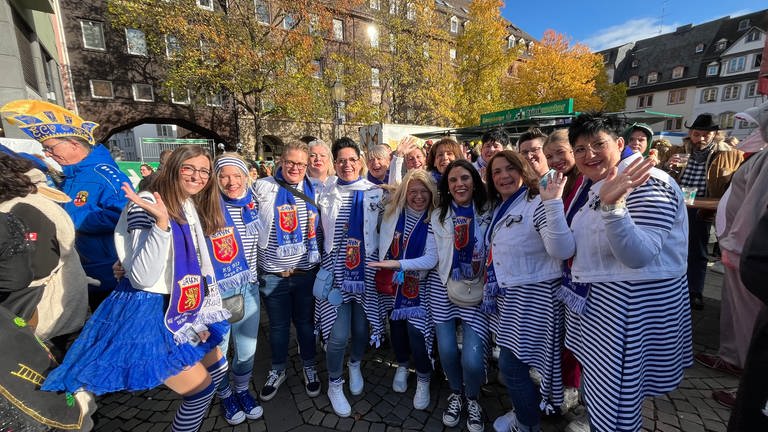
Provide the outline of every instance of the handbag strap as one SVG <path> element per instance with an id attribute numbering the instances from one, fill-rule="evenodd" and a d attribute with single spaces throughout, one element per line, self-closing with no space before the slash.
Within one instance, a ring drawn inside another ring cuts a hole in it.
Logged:
<path id="1" fill-rule="evenodd" d="M 300 198 L 304 201 L 314 206 L 320 213 L 320 209 L 315 201 L 309 197 L 301 191 L 295 188 L 290 186 L 288 183 L 281 179 L 273 177 L 277 184 L 284 188 L 296 197 Z"/>

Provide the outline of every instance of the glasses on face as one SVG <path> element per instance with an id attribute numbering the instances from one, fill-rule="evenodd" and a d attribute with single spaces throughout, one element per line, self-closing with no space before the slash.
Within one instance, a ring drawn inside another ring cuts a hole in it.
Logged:
<path id="1" fill-rule="evenodd" d="M 598 141 L 596 142 L 590 143 L 586 145 L 578 145 L 573 148 L 573 153 L 575 158 L 584 158 L 588 147 L 593 153 L 598 153 L 604 150 L 607 145 L 607 141 Z"/>
<path id="2" fill-rule="evenodd" d="M 308 163 L 289 161 L 291 160 L 284 160 L 282 163 L 286 169 L 291 169 L 296 168 L 300 170 L 307 168 Z"/>
<path id="3" fill-rule="evenodd" d="M 354 164 L 355 164 L 361 159 L 353 157 L 352 158 L 344 159 L 339 159 L 335 162 L 339 165 Z"/>
<path id="4" fill-rule="evenodd" d="M 523 156 L 527 156 L 530 154 L 539 153 L 537 152 L 541 151 L 542 147 L 534 147 L 532 148 L 520 151 L 520 152 Z"/>
<path id="5" fill-rule="evenodd" d="M 51 146 L 42 146 L 42 149 L 43 153 L 53 154 L 55 147 L 67 141 L 61 141 Z"/>
<path id="6" fill-rule="evenodd" d="M 209 169 L 203 168 L 198 169 L 191 165 L 183 164 L 180 169 L 180 174 L 187 176 L 193 176 L 196 172 L 201 179 L 206 179 L 210 178 L 211 172 Z"/>

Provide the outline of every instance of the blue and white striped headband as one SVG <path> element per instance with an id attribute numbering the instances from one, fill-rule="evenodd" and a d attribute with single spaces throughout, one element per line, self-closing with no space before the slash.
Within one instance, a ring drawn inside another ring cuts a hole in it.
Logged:
<path id="1" fill-rule="evenodd" d="M 238 168 L 242 171 L 245 176 L 248 176 L 249 171 L 244 161 L 238 158 L 230 156 L 223 156 L 216 160 L 214 168 L 214 171 L 217 176 L 225 166 L 234 166 Z"/>

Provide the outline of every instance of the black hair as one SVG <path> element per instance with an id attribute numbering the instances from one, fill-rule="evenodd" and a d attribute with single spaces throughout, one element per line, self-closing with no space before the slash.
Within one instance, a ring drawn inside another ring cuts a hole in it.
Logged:
<path id="1" fill-rule="evenodd" d="M 450 171 L 457 167 L 463 168 L 470 172 L 473 182 L 473 188 L 472 199 L 477 210 L 485 209 L 487 201 L 487 194 L 485 186 L 479 173 L 470 161 L 463 159 L 458 159 L 451 162 L 447 167 L 438 185 L 438 192 L 439 202 L 438 206 L 440 210 L 439 221 L 443 223 L 447 214 L 448 210 L 451 206 L 452 198 L 449 192 L 448 179 Z"/>
<path id="2" fill-rule="evenodd" d="M 0 152 L 0 202 L 4 202 L 19 197 L 23 197 L 36 192 L 37 188 L 30 178 L 25 173 L 34 167 L 31 162 L 19 157 L 12 156 L 6 153 Z"/>
<path id="3" fill-rule="evenodd" d="M 510 138 L 506 131 L 501 128 L 495 128 L 490 130 L 489 130 L 483 134 L 481 140 L 482 144 L 489 142 L 497 142 L 501 144 L 506 148 L 510 143 Z"/>
<path id="4" fill-rule="evenodd" d="M 345 136 L 334 141 L 331 151 L 335 161 L 337 159 L 338 153 L 341 150 L 345 148 L 353 148 L 355 151 L 357 156 L 360 157 L 362 152 L 356 142 L 352 139 Z"/>
<path id="5" fill-rule="evenodd" d="M 545 141 L 548 135 L 542 131 L 538 128 L 533 127 L 529 129 L 522 134 L 519 138 L 517 142 L 518 150 L 521 143 L 534 139 L 540 138 Z"/>
<path id="6" fill-rule="evenodd" d="M 590 111 L 578 115 L 572 122 L 568 129 L 568 138 L 571 144 L 575 145 L 577 139 L 583 136 L 594 136 L 601 132 L 605 132 L 615 139 L 619 137 L 620 123 L 617 118 L 606 116 L 604 112 Z"/>

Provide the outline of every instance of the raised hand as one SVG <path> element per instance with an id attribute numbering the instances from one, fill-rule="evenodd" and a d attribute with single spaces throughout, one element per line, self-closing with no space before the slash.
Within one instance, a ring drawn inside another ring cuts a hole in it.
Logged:
<path id="1" fill-rule="evenodd" d="M 545 201 L 553 199 L 558 199 L 562 198 L 563 192 L 566 182 L 566 180 L 562 173 L 558 172 L 552 172 L 547 174 L 547 180 L 546 187 L 540 189 L 540 196 L 542 201 Z"/>
<path id="2" fill-rule="evenodd" d="M 609 205 L 615 204 L 625 198 L 634 188 L 643 184 L 650 176 L 650 171 L 653 167 L 653 161 L 646 159 L 637 159 L 630 164 L 622 173 L 618 173 L 618 169 L 613 167 L 606 178 L 606 180 L 600 190 L 600 203 Z"/>
<path id="3" fill-rule="evenodd" d="M 153 203 L 142 198 L 136 193 L 128 183 L 124 182 L 121 188 L 125 193 L 126 198 L 144 210 L 155 218 L 158 227 L 164 230 L 168 230 L 170 218 L 166 207 L 160 195 L 156 192 L 152 193 L 156 202 Z"/>
<path id="4" fill-rule="evenodd" d="M 403 157 L 409 153 L 415 148 L 417 147 L 417 138 L 410 135 L 407 135 L 401 139 L 397 149 L 396 148 L 396 153 L 398 157 Z"/>

